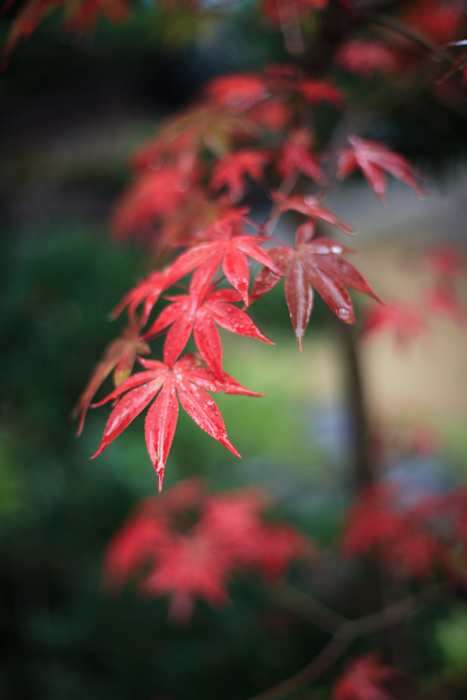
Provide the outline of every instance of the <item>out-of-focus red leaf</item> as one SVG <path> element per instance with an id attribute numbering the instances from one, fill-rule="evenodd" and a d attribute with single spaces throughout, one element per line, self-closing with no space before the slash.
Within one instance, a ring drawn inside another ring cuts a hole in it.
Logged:
<path id="1" fill-rule="evenodd" d="M 464 326 L 467 316 L 467 310 L 465 306 L 460 300 L 450 285 L 443 285 L 439 284 L 429 289 L 425 294 L 425 303 L 427 310 L 430 314 L 442 315 L 448 318 L 459 326 Z"/>
<path id="2" fill-rule="evenodd" d="M 278 192 L 271 194 L 274 201 L 278 203 L 280 212 L 291 210 L 296 211 L 305 215 L 314 221 L 323 221 L 332 225 L 339 229 L 346 234 L 350 234 L 354 233 L 354 229 L 346 222 L 339 219 L 329 210 L 319 205 L 322 200 L 322 196 L 300 195 L 295 195 L 287 197 Z"/>
<path id="3" fill-rule="evenodd" d="M 270 92 L 262 76 L 249 73 L 238 73 L 215 78 L 208 82 L 205 88 L 206 93 L 213 103 L 236 110 L 244 110 L 249 108 L 262 101 L 270 96 Z"/>
<path id="4" fill-rule="evenodd" d="M 419 338 L 428 328 L 422 309 L 414 305 L 404 304 L 397 302 L 390 302 L 383 305 L 370 305 L 365 308 L 363 312 L 361 334 L 367 336 L 387 330 L 395 334 L 397 343 L 402 346 L 406 345 L 410 340 Z"/>
<path id="5" fill-rule="evenodd" d="M 11 53 L 19 41 L 29 38 L 43 20 L 57 8 L 63 8 L 64 12 L 63 23 L 67 30 L 93 30 L 96 23 L 101 14 L 111 21 L 116 22 L 123 20 L 128 16 L 128 8 L 125 0 L 27 0 L 11 24 L 3 50 L 2 55 L 4 61 L 8 59 Z M 13 3 L 5 2 L 5 11 L 8 5 Z"/>
<path id="6" fill-rule="evenodd" d="M 263 525 L 262 527 L 258 527 L 254 537 L 246 539 L 244 549 L 241 555 L 241 560 L 244 565 L 257 569 L 262 573 L 265 579 L 275 580 L 284 578 L 292 563 L 313 553 L 314 549 L 310 541 L 294 528 L 287 525 Z"/>
<path id="7" fill-rule="evenodd" d="M 324 80 L 316 80 L 305 78 L 298 80 L 297 89 L 305 100 L 311 104 L 315 105 L 327 101 L 338 107 L 342 106 L 344 98 L 343 92 L 334 86 L 330 81 Z"/>
<path id="8" fill-rule="evenodd" d="M 226 185 L 231 201 L 238 201 L 243 196 L 245 189 L 245 180 L 247 176 L 256 181 L 261 179 L 264 167 L 270 159 L 270 155 L 266 151 L 247 149 L 243 149 L 228 155 L 216 163 L 210 185 L 215 190 L 219 190 Z"/>
<path id="9" fill-rule="evenodd" d="M 450 278 L 453 276 L 463 276 L 466 271 L 466 256 L 459 248 L 453 245 L 445 244 L 440 244 L 432 246 L 426 250 L 425 255 L 427 261 L 436 276 Z"/>
<path id="10" fill-rule="evenodd" d="M 273 503 L 272 495 L 263 490 L 252 488 L 230 493 L 203 494 L 201 482 L 191 480 L 179 484 L 157 499 L 148 499 L 138 506 L 107 547 L 104 569 L 104 585 L 110 589 L 120 587 L 132 575 L 139 581 L 138 590 L 146 596 L 171 595 L 170 616 L 177 620 L 187 622 L 191 616 L 196 599 L 202 598 L 215 607 L 229 601 L 226 584 L 233 571 L 240 569 L 260 572 L 267 578 L 283 578 L 293 561 L 313 554 L 315 548 L 306 537 L 289 525 L 263 522 L 262 511 Z M 185 522 L 184 513 L 190 510 L 189 527 Z"/>
<path id="11" fill-rule="evenodd" d="M 144 230 L 150 227 L 158 218 L 171 216 L 178 209 L 185 199 L 186 193 L 191 184 L 190 180 L 175 166 L 167 166 L 154 171 L 149 170 L 138 177 L 123 196 L 113 214 L 111 225 L 114 234 L 120 238 L 126 237 L 136 230 Z"/>
<path id="12" fill-rule="evenodd" d="M 277 96 L 272 96 L 271 98 L 251 108 L 248 112 L 248 119 L 254 126 L 274 132 L 284 129 L 293 121 L 293 112 L 289 104 Z"/>
<path id="13" fill-rule="evenodd" d="M 163 519 L 156 519 L 153 515 L 142 512 L 132 516 L 112 539 L 106 550 L 103 577 L 103 584 L 105 588 L 113 590 L 118 589 L 133 575 L 137 577 L 143 573 L 145 564 L 157 548 L 167 542 L 167 530 Z"/>
<path id="14" fill-rule="evenodd" d="M 327 178 L 321 166 L 320 160 L 310 149 L 313 144 L 313 139 L 311 134 L 305 129 L 296 129 L 290 135 L 282 147 L 278 155 L 277 162 L 277 168 L 280 175 L 285 177 L 298 170 L 309 177 L 320 186 L 324 187 L 327 183 Z"/>
<path id="15" fill-rule="evenodd" d="M 212 546 L 210 540 L 206 540 L 196 534 L 186 537 L 181 536 L 160 554 L 158 564 L 148 576 L 140 583 L 139 590 L 150 597 L 156 597 L 166 594 L 171 594 L 170 617 L 175 620 L 185 622 L 189 620 L 193 611 L 195 598 L 200 598 L 205 600 L 215 607 L 226 603 L 230 600 L 226 590 L 226 581 L 229 572 L 229 568 L 222 558 L 217 556 L 217 551 Z"/>
<path id="16" fill-rule="evenodd" d="M 128 314 L 132 320 L 135 316 L 137 307 L 144 301 L 144 307 L 140 320 L 142 327 L 146 324 L 150 314 L 154 306 L 164 291 L 177 280 L 171 273 L 170 267 L 163 270 L 153 272 L 128 292 L 114 309 L 111 314 L 111 318 L 114 319 L 118 317 L 125 307 L 128 307 Z"/>
<path id="17" fill-rule="evenodd" d="M 412 0 L 402 12 L 401 20 L 421 36 L 439 46 L 459 38 L 465 29 L 466 13 L 465 3 L 457 0 Z"/>
<path id="18" fill-rule="evenodd" d="M 342 43 L 336 54 L 335 63 L 349 72 L 359 75 L 365 78 L 369 78 L 377 72 L 383 73 L 398 73 L 403 69 L 405 62 L 403 55 L 394 49 L 379 41 L 374 40 L 352 39 Z"/>
<path id="19" fill-rule="evenodd" d="M 387 187 L 385 172 L 389 173 L 412 188 L 420 198 L 424 199 L 426 195 L 415 179 L 417 175 L 413 165 L 404 157 L 392 151 L 384 145 L 374 141 L 363 140 L 356 136 L 348 136 L 351 149 L 341 149 L 338 153 L 338 167 L 337 178 L 344 179 L 358 167 L 362 172 L 373 190 L 381 202 L 385 202 L 385 195 Z"/>
<path id="20" fill-rule="evenodd" d="M 384 688 L 384 682 L 393 677 L 396 669 L 380 664 L 377 658 L 376 654 L 371 653 L 351 661 L 345 668 L 343 673 L 335 683 L 333 689 L 332 700 L 390 700 L 394 697 Z"/>
<path id="21" fill-rule="evenodd" d="M 459 539 L 458 524 L 461 520 L 465 502 L 456 490 L 452 494 L 419 494 L 418 499 L 412 503 L 404 501 L 404 494 L 401 484 L 381 484 L 364 492 L 350 510 L 348 526 L 345 531 L 342 546 L 344 555 L 351 557 L 374 555 L 392 575 L 404 579 L 415 579 L 423 582 L 438 568 L 445 568 L 452 553 L 459 550 L 459 546 L 465 547 L 464 535 Z M 461 501 L 464 506 L 459 508 Z M 452 574 L 448 567 L 448 573 Z"/>

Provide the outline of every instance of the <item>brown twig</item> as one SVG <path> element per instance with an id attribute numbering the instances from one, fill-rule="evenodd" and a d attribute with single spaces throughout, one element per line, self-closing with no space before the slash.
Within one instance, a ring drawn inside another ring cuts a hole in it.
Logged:
<path id="1" fill-rule="evenodd" d="M 300 617 L 307 620 L 320 629 L 333 635 L 349 620 L 322 603 L 316 600 L 307 594 L 284 582 L 280 587 L 270 588 L 269 595 L 275 603 L 295 614 Z"/>
<path id="2" fill-rule="evenodd" d="M 392 18 L 376 14 L 366 12 L 359 15 L 361 21 L 371 24 L 376 24 L 388 28 L 409 39 L 423 48 L 441 61 L 451 63 L 453 59 L 451 55 L 448 52 L 440 51 L 438 49 L 412 30 Z"/>
<path id="3" fill-rule="evenodd" d="M 332 630 L 332 638 L 317 656 L 299 672 L 278 684 L 250 698 L 249 700 L 280 700 L 290 695 L 321 676 L 341 657 L 355 639 L 389 628 L 407 618 L 412 612 L 441 598 L 446 591 L 446 584 L 437 584 L 375 613 L 352 620 L 348 619 L 307 595 L 289 586 L 283 586 L 282 592 L 272 591 L 274 600 L 288 609 L 311 621 L 318 627 L 327 631 Z"/>
<path id="4" fill-rule="evenodd" d="M 249 699 L 252 700 L 277 700 L 288 696 L 319 677 L 336 661 L 342 656 L 354 638 L 350 625 L 346 633 L 345 624 L 341 629 L 340 633 L 337 633 L 316 657 L 298 673 L 279 684 Z"/>

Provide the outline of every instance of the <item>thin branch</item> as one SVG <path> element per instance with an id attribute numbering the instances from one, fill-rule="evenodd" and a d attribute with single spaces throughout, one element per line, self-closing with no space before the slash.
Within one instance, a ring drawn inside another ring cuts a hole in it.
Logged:
<path id="1" fill-rule="evenodd" d="M 284 582 L 280 587 L 270 588 L 268 592 L 273 601 L 298 616 L 310 622 L 317 627 L 328 633 L 334 635 L 344 625 L 349 622 L 349 620 L 322 603 L 316 600 L 307 594 Z"/>
<path id="2" fill-rule="evenodd" d="M 347 649 L 353 640 L 354 636 L 350 625 L 348 634 L 344 633 L 345 624 L 341 629 L 341 633 L 335 635 L 323 649 L 311 662 L 295 675 L 273 687 L 249 699 L 252 700 L 277 700 L 288 696 L 295 692 L 316 679 L 328 670 L 343 654 Z"/>
<path id="3" fill-rule="evenodd" d="M 364 636 L 390 627 L 402 621 L 411 613 L 419 608 L 430 604 L 440 599 L 446 592 L 447 588 L 445 584 L 436 584 L 419 593 L 408 597 L 401 601 L 389 606 L 378 612 L 359 618 L 353 622 L 357 627 L 358 631 L 356 636 Z"/>
<path id="4" fill-rule="evenodd" d="M 313 610 L 316 614 L 316 618 L 312 622 L 322 629 L 334 626 L 332 638 L 317 656 L 299 672 L 269 689 L 252 697 L 248 700 L 280 700 L 299 690 L 325 673 L 345 652 L 355 639 L 386 629 L 400 622 L 417 609 L 430 604 L 441 598 L 445 593 L 447 588 L 446 584 L 437 584 L 419 593 L 411 596 L 376 613 L 360 617 L 354 620 L 347 619 L 304 593 L 297 591 L 292 586 L 285 586 L 286 596 L 281 597 L 274 593 L 274 599 L 296 613 L 300 607 L 302 616 L 311 619 Z M 295 595 L 295 604 L 290 603 L 290 593 Z M 337 620 L 341 621 L 336 630 L 335 624 Z"/>
<path id="5" fill-rule="evenodd" d="M 392 30 L 416 43 L 441 61 L 451 63 L 453 59 L 451 55 L 448 52 L 440 51 L 434 46 L 419 35 L 404 25 L 398 22 L 392 18 L 371 13 L 366 12 L 360 15 L 360 19 L 367 23 L 383 26 Z"/>

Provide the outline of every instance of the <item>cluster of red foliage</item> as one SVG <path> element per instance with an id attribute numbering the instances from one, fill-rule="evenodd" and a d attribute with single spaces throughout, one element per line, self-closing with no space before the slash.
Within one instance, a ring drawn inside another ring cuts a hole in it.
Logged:
<path id="1" fill-rule="evenodd" d="M 267 492 L 252 488 L 230 493 L 207 494 L 200 479 L 192 479 L 180 483 L 157 498 L 151 498 L 139 504 L 108 545 L 105 559 L 104 586 L 114 590 L 122 586 L 130 577 L 138 580 L 138 588 L 145 596 L 156 597 L 167 594 L 171 596 L 170 617 L 187 622 L 192 613 L 195 599 L 200 598 L 215 606 L 226 603 L 229 599 L 225 584 L 236 569 L 258 571 L 267 580 L 282 579 L 293 561 L 313 554 L 312 543 L 290 525 L 263 522 L 262 511 L 271 505 L 273 497 Z"/>
<path id="2" fill-rule="evenodd" d="M 259 0 L 258 7 L 265 24 L 273 30 L 281 30 L 286 37 L 289 31 L 295 32 L 299 22 L 339 4 L 346 14 L 351 27 L 355 24 L 357 36 L 342 41 L 335 57 L 336 66 L 367 79 L 378 72 L 387 76 L 400 74 L 410 70 L 416 71 L 423 52 L 423 42 L 432 42 L 435 47 L 464 45 L 467 15 L 465 5 L 462 0 L 412 0 L 397 8 L 396 17 L 406 29 L 413 31 L 413 37 L 403 33 L 384 32 L 377 38 L 370 38 L 360 31 L 360 25 L 367 20 L 365 2 L 346 0 Z M 54 11 L 61 9 L 63 16 L 63 27 L 68 31 L 93 31 L 101 16 L 112 22 L 119 22 L 129 17 L 131 6 L 130 0 L 27 0 L 20 8 L 11 24 L 3 52 L 4 61 L 8 59 L 15 46 L 21 41 L 29 38 L 43 20 Z M 162 10 L 178 5 L 188 15 L 202 17 L 204 11 L 210 9 L 200 0 L 163 0 L 159 5 Z M 452 58 L 450 66 L 443 79 L 450 77 L 459 70 L 463 71 L 466 80 L 467 53 L 462 50 L 460 55 Z M 6 11 L 14 4 L 15 0 L 4 0 L 2 11 Z"/>
<path id="3" fill-rule="evenodd" d="M 408 502 L 403 488 L 395 484 L 381 484 L 363 493 L 352 508 L 343 540 L 343 552 L 348 558 L 373 554 L 379 559 L 386 570 L 401 578 L 423 581 L 440 569 L 445 575 L 458 582 L 465 581 L 466 560 L 467 494 L 466 489 L 459 489 L 443 494 L 422 494 L 413 502 Z"/>
<path id="4" fill-rule="evenodd" d="M 312 187 L 324 188 L 329 182 L 323 163 L 331 157 L 316 150 L 315 136 L 305 123 L 324 101 L 340 109 L 344 96 L 330 80 L 310 79 L 293 65 L 272 65 L 262 73 L 236 74 L 212 80 L 206 86 L 201 101 L 165 123 L 154 139 L 131 158 L 136 176 L 114 213 L 113 228 L 116 236 L 142 235 L 159 254 L 173 259 L 164 269 L 155 271 L 128 293 L 114 311 L 115 317 L 126 308 L 130 324 L 125 338 L 114 342 L 97 368 L 77 406 L 81 430 L 87 408 L 101 381 L 116 367 L 114 378 L 118 387 L 102 401 L 118 400 L 107 423 L 97 457 L 155 397 L 146 419 L 146 443 L 161 484 L 177 421 L 179 403 L 201 428 L 238 455 L 228 439 L 218 408 L 206 391 L 256 395 L 224 372 L 221 342 L 216 326 L 270 343 L 237 303 L 249 304 L 272 289 L 284 276 L 286 300 L 300 350 L 312 309 L 314 288 L 338 317 L 349 324 L 355 320 L 348 287 L 379 300 L 362 276 L 342 256 L 349 252 L 339 241 L 315 235 L 315 222 L 325 222 L 349 235 L 353 228 L 321 204 L 325 190 L 308 193 Z M 422 194 L 409 161 L 382 145 L 350 135 L 348 148 L 339 149 L 337 175 L 342 179 L 359 167 L 380 199 L 386 190 L 385 171 L 390 173 Z M 251 179 L 273 203 L 266 222 L 253 222 L 241 200 Z M 283 244 L 269 248 L 278 218 L 289 210 L 301 216 L 303 223 L 297 227 L 294 247 Z M 163 297 L 169 302 L 144 333 L 152 311 L 164 291 L 192 273 L 187 293 Z M 143 359 L 148 341 L 165 332 L 163 362 Z M 249 259 L 263 264 L 250 294 Z M 192 333 L 199 354 L 181 355 Z M 136 357 L 146 370 L 128 377 Z M 292 129 L 301 115 L 302 124 Z"/>
<path id="5" fill-rule="evenodd" d="M 385 681 L 389 680 L 394 676 L 395 670 L 391 667 L 380 664 L 376 654 L 370 653 L 348 663 L 343 673 L 335 683 L 333 689 L 332 700 L 390 700 L 393 696 L 388 693 L 384 686 Z"/>
<path id="6" fill-rule="evenodd" d="M 331 185 L 359 170 L 381 203 L 385 201 L 388 173 L 424 197 L 419 174 L 406 158 L 383 144 L 351 132 L 332 145 L 319 142 L 314 126 L 323 110 L 335 113 L 345 107 L 347 97 L 337 83 L 343 69 L 369 81 L 383 72 L 390 79 L 410 74 L 417 80 L 429 60 L 432 84 L 464 69 L 467 62 L 463 48 L 457 58 L 440 54 L 443 45 L 462 47 L 467 18 L 466 6 L 458 0 L 414 0 L 396 4 L 393 17 L 376 19 L 358 2 L 347 0 L 262 0 L 259 4 L 263 18 L 287 37 L 300 35 L 300 21 L 314 14 L 338 11 L 347 24 L 330 57 L 332 75 L 312 74 L 292 63 L 265 66 L 261 71 L 227 75 L 207 82 L 198 101 L 162 124 L 154 138 L 130 157 L 133 178 L 114 211 L 111 226 L 115 239 L 139 238 L 158 256 L 159 266 L 129 291 L 113 311 L 114 318 L 125 312 L 129 320 L 125 332 L 108 347 L 75 408 L 80 434 L 91 400 L 111 372 L 116 388 L 97 404 L 114 402 L 96 457 L 149 405 L 144 429 L 147 447 L 161 490 L 167 460 L 177 424 L 179 404 L 200 428 L 237 455 L 211 393 L 262 395 L 243 386 L 225 371 L 218 327 L 271 344 L 245 310 L 284 279 L 285 296 L 298 346 L 301 351 L 316 291 L 341 322 L 355 323 L 350 288 L 378 301 L 363 318 L 364 333 L 390 326 L 402 339 L 423 333 L 427 322 L 417 306 L 383 305 L 360 273 L 343 256 L 351 252 L 338 241 L 322 235 L 317 227 L 327 224 L 350 236 L 353 227 L 322 204 Z M 149 596 L 171 595 L 171 616 L 188 620 L 197 597 L 216 605 L 229 600 L 225 585 L 233 571 L 241 568 L 255 570 L 270 578 L 282 578 L 293 560 L 311 553 L 312 544 L 292 527 L 263 522 L 262 512 L 271 501 L 266 493 L 251 489 L 230 494 L 208 495 L 199 481 L 189 481 L 139 505 L 107 547 L 104 586 L 115 589 L 135 576 L 140 591 Z M 375 555 L 383 566 L 405 578 L 421 581 L 437 570 L 458 582 L 465 567 L 466 491 L 460 490 L 407 503 L 395 486 L 382 485 L 365 492 L 352 509 L 342 546 L 345 556 Z M 28 36 L 51 8 L 65 6 L 67 27 L 89 27 L 101 12 L 115 20 L 127 14 L 127 3 L 118 0 L 27 0 L 13 23 L 3 55 L 7 56 L 19 39 Z M 454 279 L 464 267 L 460 255 L 444 245 L 426 254 L 435 280 L 425 297 L 424 312 L 447 314 L 459 323 L 466 314 L 455 293 Z M 394 673 L 370 654 L 352 662 L 334 686 L 333 700 L 388 700 L 386 685 Z M 279 218 L 293 211 L 295 246 L 273 238 Z M 245 200 L 252 188 L 270 205 L 267 220 L 255 221 Z M 143 357 L 151 352 L 150 342 L 165 333 L 162 361 Z M 204 11 L 200 0 L 178 0 L 182 8 Z M 249 266 L 252 260 L 262 266 L 251 286 Z M 184 352 L 191 335 L 198 352 Z M 368 27 L 381 26 L 376 36 L 368 36 Z M 144 370 L 132 374 L 136 360 Z M 445 63 L 431 61 L 433 53 Z"/>

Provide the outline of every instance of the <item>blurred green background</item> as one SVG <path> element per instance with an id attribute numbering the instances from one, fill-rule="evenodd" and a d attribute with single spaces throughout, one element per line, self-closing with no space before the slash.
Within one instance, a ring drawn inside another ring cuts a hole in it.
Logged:
<path id="1" fill-rule="evenodd" d="M 114 28 L 102 23 L 93 36 L 64 34 L 54 16 L 14 53 L 9 66 L 1 76 L 0 163 L 1 286 L 0 307 L 0 697 L 4 700 L 130 700 L 244 699 L 302 668 L 326 643 L 326 635 L 270 601 L 259 581 L 240 576 L 229 585 L 234 604 L 216 612 L 200 602 L 188 627 L 173 627 L 167 623 L 167 600 L 142 600 L 129 589 L 118 599 L 99 589 L 104 546 L 138 499 L 153 494 L 157 483 L 143 440 L 142 416 L 95 461 L 88 460 L 99 443 L 108 412 L 105 408 L 89 412 L 82 437 L 76 441 L 69 415 L 96 361 L 123 325 L 105 321 L 109 310 L 150 267 L 142 249 L 110 242 L 106 226 L 109 212 L 128 176 L 124 158 L 130 149 L 152 133 L 157 121 L 188 101 L 206 79 L 216 74 L 284 58 L 281 38 L 264 33 L 251 19 L 255 10 L 247 5 L 217 25 L 210 16 L 204 24 L 178 16 L 160 19 L 142 5 L 128 24 Z M 260 399 L 220 396 L 218 401 L 232 442 L 243 456 L 242 462 L 198 429 L 186 416 L 181 414 L 166 473 L 165 488 L 190 475 L 206 474 L 214 490 L 262 483 L 279 497 L 275 515 L 293 522 L 324 545 L 335 542 L 348 500 L 348 421 L 342 401 L 342 368 L 325 307 L 317 300 L 303 356 L 297 350 L 280 288 L 252 308 L 253 318 L 276 343 L 274 347 L 225 334 L 225 368 L 248 387 L 268 394 Z M 385 137 L 437 174 L 443 159 L 465 147 L 466 130 L 459 114 L 421 94 L 408 103 L 402 96 L 392 114 L 383 106 L 374 123 L 374 136 Z M 413 665 L 426 666 L 435 659 L 434 672 L 441 675 L 467 662 L 466 606 L 445 603 L 413 620 L 410 632 L 421 649 Z M 297 567 L 292 577 L 296 584 L 353 616 L 365 607 L 365 600 L 342 601 L 341 590 L 358 578 L 358 572 L 343 570 L 332 551 L 327 564 L 318 571 Z M 466 449 L 462 408 L 430 416 L 445 438 L 445 448 L 430 467 L 443 483 L 463 481 Z M 302 697 L 328 698 L 330 675 Z M 365 87 L 341 75 L 340 80 L 359 91 L 363 106 L 368 98 Z M 413 454 L 409 471 L 422 466 Z M 196 41 L 177 46 L 185 35 Z"/>

